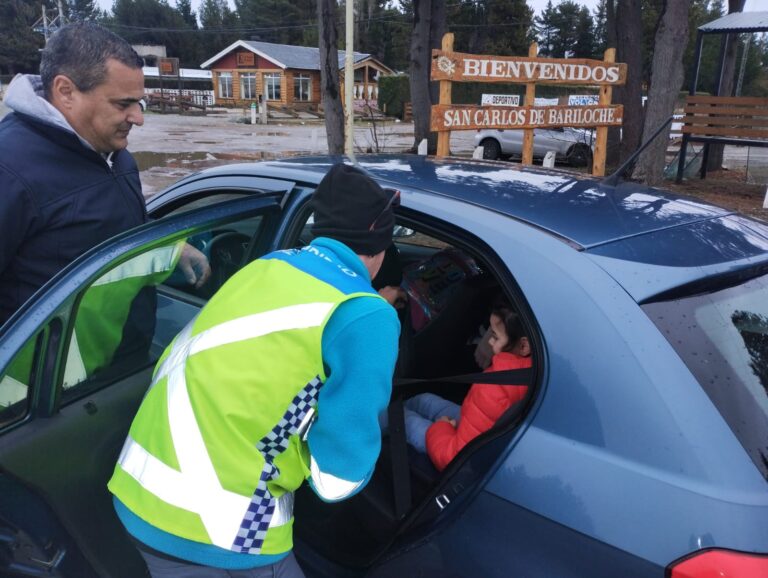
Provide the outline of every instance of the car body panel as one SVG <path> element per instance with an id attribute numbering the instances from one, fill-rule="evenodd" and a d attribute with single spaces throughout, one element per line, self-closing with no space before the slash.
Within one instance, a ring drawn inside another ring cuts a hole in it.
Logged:
<path id="1" fill-rule="evenodd" d="M 461 225 L 496 249 L 502 262 L 514 263 L 514 274 L 547 340 L 548 370 L 537 405 L 526 420 L 520 441 L 511 445 L 509 455 L 487 487 L 489 491 L 618 548 L 638 552 L 653 560 L 644 547 L 656 552 L 656 562 L 669 561 L 686 553 L 702 528 L 718 528 L 744 550 L 757 550 L 768 542 L 768 525 L 762 524 L 768 513 L 768 486 L 712 403 L 677 355 L 628 293 L 583 254 L 542 233 L 491 214 L 480 215 L 465 207 Z M 640 537 L 631 521 L 645 517 L 668 525 L 678 523 L 675 534 L 683 543 L 659 536 L 651 527 Z M 658 495 L 658 502 L 623 502 L 625 494 Z M 542 479 L 568 486 L 560 492 L 542 491 Z M 427 207 L 434 216 L 450 218 L 451 207 Z M 730 507 L 737 511 L 741 526 L 725 522 Z M 583 327 L 589 327 L 590 341 L 584 341 Z M 570 351 L 568 359 L 557 355 L 558 351 Z M 649 416 L 654 416 L 654 428 L 648 428 Z M 617 495 L 609 497 L 606 488 L 613 488 Z M 622 374 L 621 388 L 613 379 Z"/>
<path id="2" fill-rule="evenodd" d="M 377 178 L 396 186 L 408 186 L 489 208 L 548 231 L 586 248 L 645 233 L 731 214 L 731 212 L 708 204 L 630 183 L 624 183 L 618 187 L 602 186 L 599 180 L 562 171 L 519 167 L 504 163 L 485 161 L 470 162 L 453 159 L 431 159 L 419 156 L 405 157 L 360 157 L 359 164 Z M 319 179 L 330 166 L 327 159 L 288 160 L 269 162 L 261 170 L 261 174 L 275 177 L 293 174 L 297 180 L 305 175 L 307 179 Z M 663 206 L 663 210 L 653 210 L 656 205 Z"/>
<path id="3" fill-rule="evenodd" d="M 663 577 L 669 563 L 692 552 L 716 546 L 748 552 L 768 552 L 768 484 L 690 370 L 638 303 L 680 286 L 716 275 L 755 268 L 768 263 L 768 227 L 707 204 L 631 184 L 608 187 L 591 178 L 495 163 L 416 157 L 364 156 L 357 161 L 382 184 L 402 190 L 398 219 L 434 229 L 446 238 L 473 248 L 530 324 L 537 366 L 536 396 L 520 423 L 471 453 L 451 477 L 439 480 L 436 495 L 468 472 L 480 472 L 428 525 L 408 527 L 368 571 L 369 576 L 439 575 L 502 577 L 511 575 L 574 577 Z M 218 167 L 187 177 L 150 201 L 149 210 L 162 213 L 186 200 L 222 191 L 241 190 L 248 198 L 211 205 L 212 219 L 261 210 L 280 211 L 270 236 L 271 249 L 284 248 L 306 211 L 310 192 L 337 159 L 317 157 Z M 54 279 L 0 331 L 0 365 L 5 366 L 19 347 L 82 285 L 95 278 L 108 261 L 131 251 L 135 231 L 94 250 Z M 161 292 L 158 313 L 167 340 L 197 308 Z M 308 576 L 339 576 L 318 557 Z M 172 218 L 177 228 L 186 219 L 194 223 L 201 211 Z M 11 450 L 12 436 L 0 436 L 0 455 Z M 64 412 L 85 418 L 85 407 L 74 403 Z M 162 231 L 165 219 L 145 229 Z"/>
<path id="4" fill-rule="evenodd" d="M 423 542 L 384 561 L 367 575 L 371 578 L 382 578 L 400 576 L 439 576 L 443 575 L 491 578 L 507 578 L 511 576 L 573 578 L 615 578 L 618 574 L 623 578 L 661 578 L 665 576 L 664 568 L 624 551 L 619 550 L 570 529 L 544 516 L 540 516 L 489 492 L 481 491 L 473 500 L 471 505 L 460 512 L 448 523 L 444 524 L 432 539 Z"/>

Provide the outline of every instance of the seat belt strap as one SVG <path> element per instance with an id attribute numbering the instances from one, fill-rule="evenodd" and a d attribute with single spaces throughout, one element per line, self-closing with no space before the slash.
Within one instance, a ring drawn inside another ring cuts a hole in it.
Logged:
<path id="1" fill-rule="evenodd" d="M 402 398 L 396 397 L 388 407 L 388 418 L 391 452 L 390 451 L 393 483 L 394 511 L 397 519 L 402 519 L 410 508 L 412 501 L 410 471 L 408 464 L 408 452 L 405 431 L 404 408 Z"/>
<path id="2" fill-rule="evenodd" d="M 480 383 L 502 385 L 532 385 L 534 376 L 533 368 L 518 369 L 457 375 L 435 378 L 405 378 L 393 380 L 393 386 L 395 387 L 418 384 L 437 383 Z"/>

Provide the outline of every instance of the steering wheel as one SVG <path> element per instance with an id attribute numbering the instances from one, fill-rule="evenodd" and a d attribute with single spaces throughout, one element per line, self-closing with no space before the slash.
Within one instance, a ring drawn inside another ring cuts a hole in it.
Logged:
<path id="1" fill-rule="evenodd" d="M 209 244 L 209 261 L 211 269 L 211 278 L 206 285 L 211 287 L 212 293 L 219 289 L 228 279 L 242 267 L 251 239 L 248 235 L 232 231 L 226 231 L 215 235 Z"/>

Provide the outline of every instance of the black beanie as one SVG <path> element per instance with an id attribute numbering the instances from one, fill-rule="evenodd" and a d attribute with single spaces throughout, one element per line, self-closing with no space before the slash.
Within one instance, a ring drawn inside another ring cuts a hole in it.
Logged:
<path id="1" fill-rule="evenodd" d="M 339 162 L 332 167 L 319 184 L 313 195 L 314 221 L 311 233 L 316 237 L 328 237 L 342 242 L 359 255 L 375 255 L 384 250 L 391 244 L 394 222 L 394 214 L 391 206 L 387 207 L 391 196 L 360 169 Z"/>

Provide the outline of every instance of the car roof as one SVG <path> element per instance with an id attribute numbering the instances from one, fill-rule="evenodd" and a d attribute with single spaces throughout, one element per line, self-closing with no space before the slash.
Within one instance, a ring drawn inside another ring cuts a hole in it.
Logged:
<path id="1" fill-rule="evenodd" d="M 569 172 L 495 161 L 449 158 L 440 159 L 416 155 L 361 155 L 356 158 L 356 163 L 383 184 L 406 190 L 411 189 L 466 202 L 503 214 L 561 238 L 576 248 L 600 257 L 611 257 L 623 261 L 675 267 L 698 267 L 741 260 L 768 259 L 768 225 L 696 199 L 683 197 L 633 182 L 623 182 L 615 186 L 604 185 L 599 178 Z M 282 178 L 316 184 L 333 164 L 343 157 L 299 157 L 253 164 L 229 165 L 209 169 L 198 175 L 254 175 Z"/>

